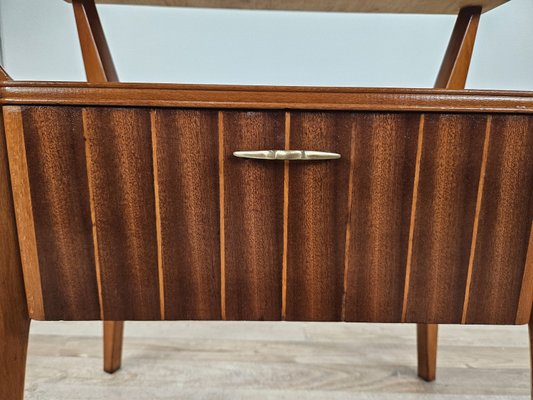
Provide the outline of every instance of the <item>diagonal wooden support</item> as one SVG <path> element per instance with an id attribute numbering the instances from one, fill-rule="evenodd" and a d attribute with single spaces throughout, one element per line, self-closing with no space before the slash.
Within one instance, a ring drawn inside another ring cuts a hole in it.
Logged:
<path id="1" fill-rule="evenodd" d="M 443 60 L 434 87 L 446 89 L 464 89 L 472 55 L 481 12 L 481 7 L 468 7 L 462 9 L 459 13 Z M 435 380 L 436 374 L 436 369 L 438 334 L 438 326 L 434 324 L 417 324 L 417 331 L 418 359 L 418 373 L 419 377 L 427 381 L 431 381 Z"/>
<path id="2" fill-rule="evenodd" d="M 0 111 L 0 400 L 23 400 L 27 350 L 30 321 L 27 309 L 17 235 L 8 163 L 4 125 L 9 127 L 10 119 L 4 119 L 3 111 Z M 0 66 L 0 81 L 6 81 L 11 80 L 7 73 Z"/>
<path id="3" fill-rule="evenodd" d="M 72 2 L 87 79 L 90 82 L 113 82 L 118 81 L 118 77 L 98 14 L 94 0 L 73 0 Z M 104 333 L 104 370 L 109 373 L 115 373 L 121 366 L 124 321 L 104 321 L 103 327 Z"/>

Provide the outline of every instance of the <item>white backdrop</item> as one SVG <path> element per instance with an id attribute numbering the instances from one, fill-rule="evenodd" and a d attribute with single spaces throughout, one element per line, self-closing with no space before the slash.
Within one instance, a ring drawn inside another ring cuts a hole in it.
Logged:
<path id="1" fill-rule="evenodd" d="M 425 87 L 432 86 L 454 22 L 453 16 L 316 13 L 183 9 L 156 7 L 98 6 L 121 81 L 136 81 L 203 83 L 362 86 Z M 4 66 L 14 79 L 35 80 L 85 80 L 71 6 L 61 0 L 0 0 L 0 33 Z M 467 88 L 533 90 L 533 0 L 513 0 L 482 16 Z"/>

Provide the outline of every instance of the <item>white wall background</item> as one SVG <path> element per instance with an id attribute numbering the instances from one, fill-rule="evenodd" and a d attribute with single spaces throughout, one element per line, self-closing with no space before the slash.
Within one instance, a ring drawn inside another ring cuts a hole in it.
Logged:
<path id="1" fill-rule="evenodd" d="M 99 5 L 101 17 L 121 80 L 192 83 L 361 86 L 431 87 L 439 67 L 454 21 L 453 16 L 316 13 L 185 9 Z M 71 6 L 61 0 L 0 0 L 0 33 L 4 66 L 15 80 L 85 80 Z M 533 0 L 513 0 L 482 16 L 467 88 L 533 90 Z"/>

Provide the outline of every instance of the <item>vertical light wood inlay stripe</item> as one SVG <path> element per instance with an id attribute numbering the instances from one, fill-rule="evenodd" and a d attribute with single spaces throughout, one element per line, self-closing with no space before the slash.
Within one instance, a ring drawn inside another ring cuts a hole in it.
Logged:
<path id="1" fill-rule="evenodd" d="M 533 221 L 531 225 L 530 235 L 522 283 L 517 311 L 516 324 L 524 324 L 528 322 L 532 314 L 533 290 Z"/>
<path id="2" fill-rule="evenodd" d="M 408 242 L 408 247 L 406 264 L 406 268 L 403 303 L 402 314 L 402 322 L 406 321 L 407 310 L 409 290 L 411 272 L 413 240 L 416 218 L 416 211 L 420 173 L 420 168 L 423 145 L 423 137 L 425 118 L 424 114 L 421 114 L 418 135 L 417 150 L 413 188 L 412 205 L 411 207 L 410 224 Z"/>
<path id="3" fill-rule="evenodd" d="M 218 146 L 219 168 L 219 197 L 220 219 L 220 269 L 221 291 L 221 316 L 222 320 L 226 320 L 226 297 L 225 274 L 225 212 L 224 193 L 224 146 L 223 111 L 218 111 Z"/>
<path id="4" fill-rule="evenodd" d="M 481 168 L 477 196 L 476 205 L 473 228 L 467 275 L 461 323 L 465 325 L 467 315 L 473 267 L 475 256 L 477 237 L 479 222 L 479 217 L 481 208 L 487 161 L 492 117 L 489 115 L 487 119 L 483 149 Z"/>
<path id="5" fill-rule="evenodd" d="M 152 153 L 153 165 L 154 189 L 155 209 L 156 229 L 157 251 L 158 276 L 159 280 L 160 306 L 161 319 L 165 321 L 165 294 L 164 275 L 162 253 L 162 244 L 161 221 L 160 213 L 159 190 L 158 170 L 157 149 L 157 129 L 156 118 L 157 120 L 156 110 L 151 110 L 150 114 L 151 124 Z"/>
<path id="6" fill-rule="evenodd" d="M 89 196 L 90 211 L 91 217 L 93 242 L 95 266 L 96 277 L 98 292 L 100 311 L 100 319 L 105 320 L 103 297 L 102 288 L 101 271 L 99 253 L 98 239 L 96 223 L 96 214 L 94 200 L 94 189 L 92 185 L 91 160 L 91 156 L 87 125 L 87 112 L 84 107 L 82 110 L 82 118 L 83 134 L 85 146 L 85 153 L 87 177 Z"/>
<path id="7" fill-rule="evenodd" d="M 37 246 L 31 197 L 23 127 L 22 112 L 21 107 L 3 107 L 4 122 L 9 165 L 12 183 L 13 199 L 15 209 L 17 228 L 27 301 L 29 314 L 32 319 L 45 320 L 45 314 Z"/>
<path id="8" fill-rule="evenodd" d="M 283 233 L 282 268 L 282 311 L 281 309 L 282 320 L 286 320 L 286 305 L 287 283 L 287 269 L 288 235 L 288 220 L 289 186 L 289 161 L 285 160 L 284 163 L 284 189 L 283 212 Z M 290 112 L 285 112 L 285 150 L 290 150 L 290 132 L 291 116 Z"/>
<path id="9" fill-rule="evenodd" d="M 343 282 L 343 290 L 342 307 L 341 318 L 343 322 L 345 319 L 346 301 L 348 282 L 348 275 L 350 252 L 351 228 L 352 201 L 353 191 L 353 178 L 355 166 L 355 148 L 354 127 L 355 122 L 352 121 L 350 155 L 350 167 L 348 185 L 347 217 L 346 223 L 344 265 Z"/>

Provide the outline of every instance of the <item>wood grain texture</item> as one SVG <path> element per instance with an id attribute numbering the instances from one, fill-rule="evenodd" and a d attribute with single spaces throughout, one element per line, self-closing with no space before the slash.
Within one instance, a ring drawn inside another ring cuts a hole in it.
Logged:
<path id="1" fill-rule="evenodd" d="M 21 261 L 23 271 L 27 305 L 30 318 L 35 319 L 45 319 L 41 277 L 35 232 L 33 212 L 28 174 L 28 169 L 24 137 L 21 107 L 3 107 L 3 115 L 6 141 L 7 145 L 13 197 L 16 217 L 18 237 Z"/>
<path id="2" fill-rule="evenodd" d="M 93 194 L 92 200 L 95 214 L 95 223 L 98 241 L 98 252 L 103 300 L 104 319 L 111 320 L 144 319 L 148 320 L 161 319 L 159 303 L 159 289 L 153 172 L 150 113 L 146 110 L 110 109 L 89 108 L 83 111 L 84 133 L 88 145 L 89 179 Z"/>
<path id="3" fill-rule="evenodd" d="M 371 88 L 343 88 L 280 86 L 192 85 L 172 84 L 109 83 L 51 82 L 0 82 L 0 105 L 38 104 L 43 105 L 71 105 L 175 107 L 211 108 L 218 109 L 244 109 L 341 110 L 443 112 L 512 113 L 533 114 L 533 92 L 427 89 Z"/>
<path id="4" fill-rule="evenodd" d="M 156 141 L 157 175 L 161 232 L 161 250 L 165 300 L 165 319 L 220 319 L 220 270 L 218 192 L 218 162 L 217 113 L 212 111 L 182 110 L 159 110 L 154 112 L 153 136 Z"/>
<path id="5" fill-rule="evenodd" d="M 77 108 L 54 107 L 31 107 L 23 110 L 23 121 L 31 198 L 44 301 L 47 319 L 100 319 L 100 309 L 96 277 L 89 203 L 89 198 L 81 110 Z"/>
<path id="6" fill-rule="evenodd" d="M 280 162 L 238 159 L 231 154 L 235 151 L 240 150 L 281 149 L 285 148 L 284 112 L 270 112 L 222 112 L 224 172 L 225 266 L 225 303 L 226 319 L 281 320 L 282 300 L 283 217 L 284 187 L 284 164 Z"/>
<path id="7" fill-rule="evenodd" d="M 412 255 L 411 276 L 407 309 L 407 322 L 432 323 L 457 323 L 461 321 L 473 227 L 478 184 L 480 174 L 486 119 L 482 116 L 461 116 L 444 114 L 426 116 L 422 151 Z"/>
<path id="8" fill-rule="evenodd" d="M 288 241 L 287 268 L 287 297 L 286 320 L 339 321 L 342 316 L 346 224 L 348 215 L 347 205 L 349 180 L 351 139 L 353 135 L 353 116 L 349 113 L 294 112 L 291 116 L 291 129 L 290 148 L 328 151 L 340 153 L 342 158 L 337 160 L 296 163 L 290 163 L 289 170 Z"/>
<path id="9" fill-rule="evenodd" d="M 73 7 L 79 39 L 87 80 L 91 82 L 111 82 L 118 81 L 118 78 L 97 11 L 95 5 L 94 0 L 72 0 Z"/>
<path id="10" fill-rule="evenodd" d="M 30 321 L 28 314 L 16 228 L 15 214 L 12 196 L 4 128 L 3 113 L 0 109 L 0 398 L 4 400 L 22 400 L 24 395 L 24 386 L 26 366 L 26 359 Z"/>
<path id="11" fill-rule="evenodd" d="M 161 6 L 214 8 L 247 9 L 284 10 L 305 11 L 357 12 L 372 13 L 401 13 L 442 14 L 457 14 L 462 8 L 473 5 L 470 0 L 448 0 L 444 1 L 424 0 L 405 0 L 399 1 L 385 0 L 259 0 L 133 0 L 96 0 L 97 3 L 106 4 L 156 5 Z M 483 8 L 484 12 L 507 2 L 507 0 L 478 0 L 474 3 Z"/>
<path id="12" fill-rule="evenodd" d="M 466 323 L 490 323 L 515 324 L 523 279 L 533 215 L 533 160 L 531 156 L 533 149 L 533 125 L 529 119 L 513 116 L 494 116 L 493 120 L 485 180 L 483 201 L 481 206 L 475 258 L 473 266 L 472 281 Z M 532 305 L 524 305 L 528 311 Z M 527 317 L 519 323 L 527 323 Z"/>
<path id="13" fill-rule="evenodd" d="M 364 114 L 354 117 L 353 137 L 355 150 L 353 168 L 354 172 L 350 218 L 350 236 L 348 259 L 345 315 L 346 321 L 366 321 L 401 322 L 402 312 L 413 186 L 420 116 L 416 114 L 377 114 Z"/>

